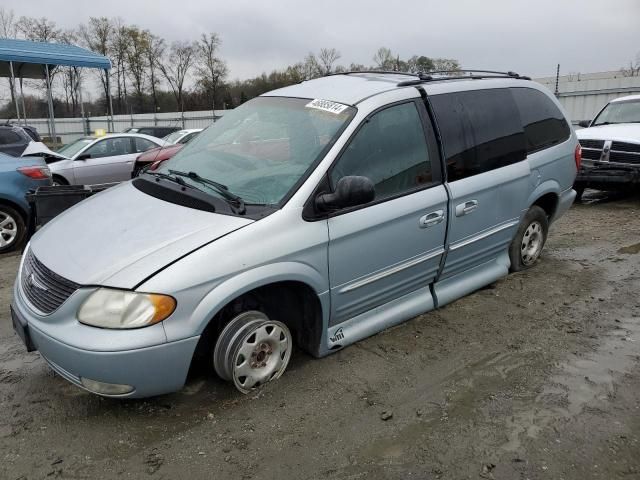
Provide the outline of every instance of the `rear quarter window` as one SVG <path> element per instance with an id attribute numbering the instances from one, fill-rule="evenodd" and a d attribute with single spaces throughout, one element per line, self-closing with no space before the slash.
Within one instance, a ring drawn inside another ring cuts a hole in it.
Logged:
<path id="1" fill-rule="evenodd" d="M 429 97 L 441 135 L 446 162 L 447 180 L 451 182 L 519 162 L 526 158 L 525 137 L 520 119 L 520 115 L 512 94 L 507 88 L 502 89 L 486 89 L 448 93 Z"/>
<path id="2" fill-rule="evenodd" d="M 548 96 L 542 92 L 531 88 L 522 87 L 510 89 L 519 111 L 525 135 L 527 153 L 532 153 L 566 141 L 570 135 L 570 128 L 563 114 Z"/>

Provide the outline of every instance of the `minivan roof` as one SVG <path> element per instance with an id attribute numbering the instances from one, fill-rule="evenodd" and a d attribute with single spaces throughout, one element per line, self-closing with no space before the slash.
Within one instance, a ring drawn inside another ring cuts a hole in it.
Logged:
<path id="1" fill-rule="evenodd" d="M 417 85 L 411 86 L 398 86 L 399 83 L 418 78 L 399 73 L 356 72 L 342 75 L 337 74 L 306 81 L 265 93 L 261 96 L 275 96 L 329 100 L 348 105 L 355 105 L 365 99 L 381 93 L 401 88 L 413 88 L 417 86 L 422 86 L 428 94 L 434 94 L 457 91 L 484 88 L 496 88 L 514 86 L 523 86 L 523 82 L 527 84 L 535 83 L 524 79 L 511 77 L 489 78 L 465 78 L 449 79 L 445 77 Z"/>

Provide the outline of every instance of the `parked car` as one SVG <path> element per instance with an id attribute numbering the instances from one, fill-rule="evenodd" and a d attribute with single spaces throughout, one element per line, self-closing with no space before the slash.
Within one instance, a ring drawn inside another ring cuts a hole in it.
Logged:
<path id="1" fill-rule="evenodd" d="M 92 185 L 106 183 L 120 182 L 131 178 L 136 158 L 140 153 L 167 144 L 163 140 L 143 134 L 109 134 L 102 137 L 84 137 L 60 149 L 56 153 L 67 158 L 62 160 L 54 159 L 49 165 L 53 175 L 54 184 L 63 185 Z"/>
<path id="2" fill-rule="evenodd" d="M 141 134 L 148 135 L 158 138 L 163 138 L 168 135 L 180 129 L 177 127 L 155 126 L 149 126 L 147 127 L 130 127 L 125 129 L 122 133 L 137 133 Z"/>
<path id="3" fill-rule="evenodd" d="M 8 125 L 0 125 L 0 152 L 11 156 L 18 157 L 21 155 L 32 140 L 31 136 L 22 128 L 18 126 Z"/>
<path id="4" fill-rule="evenodd" d="M 615 99 L 610 102 L 601 110 L 593 121 L 584 121 L 579 124 L 586 128 L 576 131 L 583 151 L 583 163 L 576 179 L 575 188 L 580 198 L 585 188 L 605 190 L 637 189 L 640 184 L 640 95 L 632 95 Z"/>
<path id="5" fill-rule="evenodd" d="M 19 158 L 0 153 L 0 253 L 5 253 L 21 246 L 26 238 L 30 217 L 30 208 L 25 196 L 29 190 L 34 190 L 40 186 L 51 185 L 51 174 L 46 164 L 42 158 L 36 157 Z"/>
<path id="6" fill-rule="evenodd" d="M 144 168 L 148 167 L 152 164 L 158 164 L 173 157 L 184 145 L 195 138 L 203 129 L 188 129 L 175 132 L 166 136 L 163 140 L 170 144 L 169 146 L 157 147 L 149 150 L 141 154 L 137 157 L 133 173 L 133 177 L 137 177 Z"/>
<path id="7" fill-rule="evenodd" d="M 323 357 L 384 329 L 460 298 L 512 272 L 533 267 L 542 252 L 550 224 L 566 212 L 576 196 L 572 187 L 580 159 L 579 143 L 556 99 L 543 86 L 512 73 L 460 79 L 451 78 L 374 73 L 341 74 L 308 81 L 271 92 L 247 102 L 227 114 L 157 169 L 88 199 L 53 220 L 32 237 L 15 284 L 12 313 L 17 333 L 68 381 L 100 395 L 139 398 L 181 389 L 194 358 L 208 358 L 218 375 L 246 393 L 281 376 L 288 365 L 294 343 L 314 356 Z"/>
<path id="8" fill-rule="evenodd" d="M 28 125 L 17 123 L 6 122 L 3 126 L 12 127 L 18 127 L 25 131 L 24 132 L 28 134 L 34 142 L 43 142 L 36 128 L 30 125 Z"/>

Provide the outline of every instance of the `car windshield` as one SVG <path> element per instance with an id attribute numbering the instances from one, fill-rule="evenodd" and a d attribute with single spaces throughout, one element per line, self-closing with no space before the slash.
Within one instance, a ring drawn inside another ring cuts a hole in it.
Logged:
<path id="1" fill-rule="evenodd" d="M 163 138 L 166 142 L 173 144 L 177 143 L 185 134 L 185 133 L 181 131 L 177 131 L 168 135 Z"/>
<path id="2" fill-rule="evenodd" d="M 71 158 L 86 146 L 96 139 L 90 138 L 82 138 L 60 148 L 57 152 L 58 153 L 67 157 Z"/>
<path id="3" fill-rule="evenodd" d="M 258 97 L 225 114 L 222 118 L 190 142 L 174 157 L 157 169 L 162 173 L 171 174 L 170 170 L 185 172 L 193 172 L 199 176 L 226 186 L 229 192 L 239 196 L 248 204 L 278 205 L 309 170 L 325 149 L 330 146 L 352 118 L 356 110 L 348 106 L 328 101 L 278 97 Z M 192 185 L 202 187 L 199 183 L 191 178 L 184 179 Z"/>
<path id="4" fill-rule="evenodd" d="M 608 104 L 602 111 L 594 121 L 592 126 L 607 124 L 628 123 L 640 123 L 640 101 L 629 101 L 625 102 L 613 102 Z"/>

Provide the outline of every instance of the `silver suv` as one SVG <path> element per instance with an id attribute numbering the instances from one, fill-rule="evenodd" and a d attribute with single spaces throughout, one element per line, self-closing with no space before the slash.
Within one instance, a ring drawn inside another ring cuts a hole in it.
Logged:
<path id="1" fill-rule="evenodd" d="M 207 358 L 219 376 L 246 393 L 279 377 L 286 369 L 294 344 L 319 358 L 384 329 L 455 300 L 512 272 L 532 267 L 540 255 L 550 224 L 569 208 L 576 194 L 572 188 L 581 148 L 557 101 L 541 86 L 515 74 L 479 73 L 446 77 L 373 72 L 334 75 L 273 91 L 228 112 L 157 170 L 103 192 L 70 209 L 38 231 L 25 252 L 15 286 L 12 308 L 14 327 L 30 349 L 38 349 L 50 366 L 68 381 L 103 396 L 144 397 L 181 389 L 194 358 Z"/>

